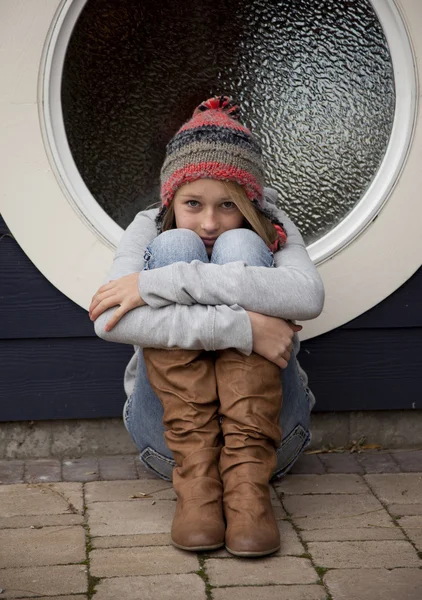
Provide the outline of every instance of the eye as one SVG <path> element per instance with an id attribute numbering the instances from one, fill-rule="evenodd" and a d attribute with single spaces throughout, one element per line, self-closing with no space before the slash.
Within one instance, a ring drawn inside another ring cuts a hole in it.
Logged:
<path id="1" fill-rule="evenodd" d="M 196 200 L 189 200 L 185 203 L 190 207 L 195 208 L 199 206 L 199 202 Z"/>
<path id="2" fill-rule="evenodd" d="M 235 207 L 236 206 L 234 202 L 230 201 L 227 201 L 222 204 L 222 206 L 226 209 L 231 209 Z"/>

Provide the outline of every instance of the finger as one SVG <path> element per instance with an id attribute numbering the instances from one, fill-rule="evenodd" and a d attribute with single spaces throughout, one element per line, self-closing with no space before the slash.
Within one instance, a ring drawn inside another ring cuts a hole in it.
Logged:
<path id="1" fill-rule="evenodd" d="M 277 363 L 278 365 L 281 369 L 285 369 L 287 367 L 288 363 L 284 358 L 280 358 Z"/>
<path id="2" fill-rule="evenodd" d="M 104 299 L 100 302 L 97 305 L 91 312 L 90 316 L 91 320 L 95 320 L 106 310 L 115 306 L 121 305 L 117 296 L 111 296 Z"/>
<path id="3" fill-rule="evenodd" d="M 92 297 L 90 306 L 89 307 L 89 312 L 91 313 L 93 309 L 94 310 L 97 305 L 99 301 L 99 296 L 100 292 L 99 289 L 93 297 Z"/>
<path id="4" fill-rule="evenodd" d="M 125 307 L 121 306 L 113 313 L 113 314 L 111 318 L 107 323 L 105 327 L 105 331 L 110 331 L 120 320 L 129 309 Z"/>
<path id="5" fill-rule="evenodd" d="M 113 297 L 110 297 L 98 302 L 90 312 L 90 316 L 91 320 L 96 320 L 106 309 L 110 308 L 119 304 L 118 299 Z"/>
<path id="6" fill-rule="evenodd" d="M 104 296 L 98 291 L 93 297 L 89 308 L 89 313 L 91 314 L 95 309 Z"/>

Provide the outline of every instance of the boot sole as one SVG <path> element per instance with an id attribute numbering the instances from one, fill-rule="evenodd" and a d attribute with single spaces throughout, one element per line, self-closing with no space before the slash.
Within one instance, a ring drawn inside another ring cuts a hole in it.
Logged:
<path id="1" fill-rule="evenodd" d="M 276 552 L 280 549 L 280 545 L 274 549 L 258 552 L 238 551 L 231 549 L 226 545 L 225 547 L 227 551 L 231 554 L 235 556 L 242 557 L 260 557 L 275 553 Z"/>
<path id="2" fill-rule="evenodd" d="M 188 551 L 199 551 L 197 552 L 203 551 L 216 550 L 224 546 L 224 542 L 212 545 L 196 546 L 195 547 L 191 546 L 187 547 L 176 543 L 172 540 L 172 544 L 176 547 L 183 550 Z"/>

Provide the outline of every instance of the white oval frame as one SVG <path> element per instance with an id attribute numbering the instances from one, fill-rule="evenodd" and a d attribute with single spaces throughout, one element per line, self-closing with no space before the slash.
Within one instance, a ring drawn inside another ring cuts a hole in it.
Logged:
<path id="1" fill-rule="evenodd" d="M 0 21 L 0 32 L 5 43 L 4 54 L 6 60 L 0 68 L 5 86 L 0 94 L 0 125 L 10 136 L 1 136 L 0 147 L 4 186 L 2 213 L 9 227 L 29 257 L 51 282 L 71 299 L 86 309 L 93 293 L 105 277 L 122 230 L 95 201 L 78 173 L 67 144 L 61 111 L 60 92 L 61 72 L 67 39 L 86 0 L 35 0 L 29 4 L 23 0 L 3 0 L 1 11 L 7 16 Z M 326 287 L 326 303 L 322 316 L 306 325 L 304 338 L 317 335 L 341 325 L 377 304 L 409 278 L 421 266 L 422 240 L 418 226 L 422 216 L 422 207 L 418 196 L 421 176 L 418 158 L 422 150 L 422 125 L 419 117 L 418 66 L 414 56 L 422 58 L 422 7 L 418 0 L 372 0 L 390 46 L 396 81 L 397 107 L 391 139 L 380 170 L 362 200 L 338 226 L 308 248 L 312 258 L 317 262 Z"/>

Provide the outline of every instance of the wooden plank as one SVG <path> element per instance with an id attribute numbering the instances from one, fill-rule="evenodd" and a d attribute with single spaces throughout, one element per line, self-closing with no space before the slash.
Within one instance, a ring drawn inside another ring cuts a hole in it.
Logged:
<path id="1" fill-rule="evenodd" d="M 123 386 L 123 376 L 125 367 L 133 352 L 133 346 L 109 343 L 96 338 L 54 338 L 50 340 L 0 340 L 0 421 L 90 418 L 112 417 L 120 415 L 125 398 Z"/>
<path id="2" fill-rule="evenodd" d="M 132 353 L 131 346 L 108 343 L 96 338 L 55 338 L 48 340 L 4 340 L 0 342 L 0 421 L 55 419 L 95 418 L 119 416 L 125 398 L 122 384 L 124 369 Z M 310 385 L 317 398 L 317 411 L 401 409 L 422 408 L 422 328 L 383 330 L 337 330 L 303 344 L 300 361 L 309 375 Z"/>
<path id="3" fill-rule="evenodd" d="M 361 330 L 339 329 L 304 343 L 299 358 L 301 364 L 308 373 L 310 385 L 317 399 L 317 410 L 322 411 L 400 409 L 422 409 L 422 328 L 366 329 Z"/>

